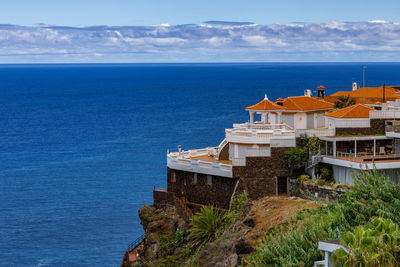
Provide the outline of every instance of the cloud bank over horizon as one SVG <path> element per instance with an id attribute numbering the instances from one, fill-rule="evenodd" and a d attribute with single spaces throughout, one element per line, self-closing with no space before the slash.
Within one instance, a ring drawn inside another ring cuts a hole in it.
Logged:
<path id="1" fill-rule="evenodd" d="M 400 23 L 380 21 L 358 22 L 342 22 L 278 24 L 262 25 L 249 22 L 208 21 L 203 24 L 170 25 L 166 24 L 150 26 L 107 26 L 75 27 L 40 25 L 32 27 L 0 24 L 0 63 L 79 62 L 261 62 L 334 61 L 400 61 Z"/>

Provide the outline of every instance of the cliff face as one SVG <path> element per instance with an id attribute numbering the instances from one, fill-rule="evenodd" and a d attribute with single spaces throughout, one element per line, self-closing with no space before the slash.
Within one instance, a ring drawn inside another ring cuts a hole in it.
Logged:
<path id="1" fill-rule="evenodd" d="M 266 197 L 252 202 L 246 215 L 224 230 L 222 234 L 215 240 L 202 246 L 197 246 L 190 240 L 190 236 L 182 240 L 178 243 L 167 253 L 163 251 L 160 245 L 160 235 L 175 235 L 177 229 L 186 229 L 190 232 L 188 225 L 180 216 L 176 208 L 172 206 L 167 206 L 160 208 L 147 205 L 142 207 L 139 211 L 139 216 L 146 234 L 144 248 L 140 255 L 141 263 L 151 266 L 208 266 L 212 267 L 227 266 L 237 266 L 243 263 L 242 259 L 254 251 L 254 248 L 269 229 L 277 225 L 285 223 L 300 210 L 308 208 L 314 208 L 318 206 L 316 203 L 309 201 L 293 197 Z"/>
<path id="2" fill-rule="evenodd" d="M 168 206 L 157 208 L 151 205 L 144 205 L 139 211 L 139 216 L 141 220 L 142 225 L 145 232 L 146 236 L 144 243 L 144 248 L 140 254 L 141 261 L 147 262 L 156 259 L 161 256 L 160 243 L 160 235 L 171 235 L 175 234 L 176 230 L 179 229 L 187 228 L 187 223 L 180 217 L 176 208 L 172 206 Z"/>

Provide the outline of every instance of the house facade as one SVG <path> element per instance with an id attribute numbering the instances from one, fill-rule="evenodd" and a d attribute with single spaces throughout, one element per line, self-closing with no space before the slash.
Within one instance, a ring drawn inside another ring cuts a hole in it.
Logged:
<path id="1" fill-rule="evenodd" d="M 323 115 L 333 108 L 333 104 L 324 101 L 310 96 L 290 97 L 273 103 L 266 95 L 264 99 L 254 105 L 244 108 L 249 114 L 249 121 L 244 123 L 234 123 L 233 127 L 225 130 L 225 137 L 217 147 L 210 147 L 185 151 L 179 150 L 167 154 L 167 188 L 162 190 L 155 190 L 156 198 L 162 201 L 166 199 L 178 198 L 184 200 L 186 204 L 194 208 L 198 205 L 216 205 L 222 208 L 228 208 L 232 195 L 246 190 L 251 198 L 255 199 L 270 195 L 288 194 L 288 171 L 285 161 L 285 152 L 289 149 L 296 146 L 296 140 L 302 134 L 314 135 L 318 132 L 323 136 L 328 136 L 334 132 L 326 126 L 326 119 Z M 304 120 L 304 123 L 297 123 L 296 120 Z"/>

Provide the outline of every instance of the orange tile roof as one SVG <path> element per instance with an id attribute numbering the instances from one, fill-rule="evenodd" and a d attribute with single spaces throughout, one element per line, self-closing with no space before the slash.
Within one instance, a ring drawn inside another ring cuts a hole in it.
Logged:
<path id="1" fill-rule="evenodd" d="M 368 98 L 383 98 L 383 86 L 379 86 L 381 87 L 365 87 L 365 97 Z M 364 96 L 364 88 L 359 88 L 359 89 L 352 91 L 339 91 L 331 95 L 332 96 L 350 96 L 350 98 L 363 98 Z M 395 89 L 394 87 L 390 86 L 385 86 L 385 98 L 400 98 L 400 92 Z"/>
<path id="2" fill-rule="evenodd" d="M 325 101 L 320 99 L 307 96 L 297 96 L 295 97 L 288 97 L 283 100 L 283 107 L 286 107 L 286 110 L 292 111 L 296 110 L 297 111 L 303 111 L 320 110 L 324 110 L 324 109 L 328 110 L 333 108 L 334 104 Z"/>
<path id="3" fill-rule="evenodd" d="M 327 116 L 335 118 L 369 118 L 369 112 L 374 109 L 362 104 L 356 104 L 336 111 L 331 113 L 325 114 L 325 116 Z"/>
<path id="4" fill-rule="evenodd" d="M 267 99 L 269 98 L 265 97 L 263 100 L 256 104 L 245 108 L 247 110 L 282 110 L 286 109 L 286 108 L 279 105 Z"/>

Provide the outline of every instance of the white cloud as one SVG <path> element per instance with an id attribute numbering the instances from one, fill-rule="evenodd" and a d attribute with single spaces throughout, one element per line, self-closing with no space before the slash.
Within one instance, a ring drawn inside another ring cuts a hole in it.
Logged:
<path id="1" fill-rule="evenodd" d="M 176 61 L 213 61 L 235 59 L 248 60 L 268 58 L 280 59 L 303 57 L 310 54 L 323 55 L 325 61 L 329 55 L 333 57 L 350 55 L 359 60 L 362 53 L 370 55 L 371 50 L 377 59 L 382 58 L 388 58 L 387 53 L 395 54 L 394 61 L 400 61 L 400 55 L 394 52 L 400 52 L 400 23 L 377 20 L 366 22 L 336 22 L 301 24 L 297 23 L 264 25 L 241 22 L 210 22 L 199 25 L 174 25 L 164 24 L 152 26 L 123 26 L 119 27 L 99 26 L 81 28 L 43 25 L 35 27 L 28 27 L 13 25 L 0 25 L 0 60 L 32 54 L 39 58 L 41 54 L 47 59 L 52 57 L 56 62 L 58 54 L 64 58 L 67 54 L 76 55 L 86 55 L 85 58 L 95 57 L 112 61 L 114 55 L 128 55 L 127 59 L 142 59 L 150 61 L 165 58 L 174 62 L 174 54 L 180 54 Z"/>

